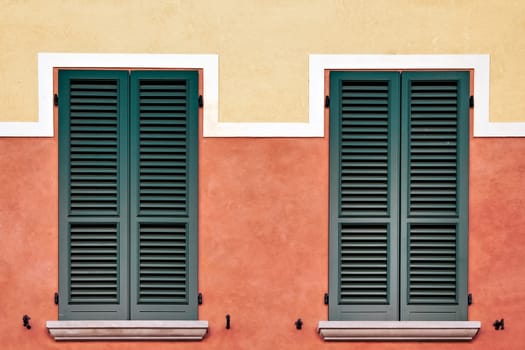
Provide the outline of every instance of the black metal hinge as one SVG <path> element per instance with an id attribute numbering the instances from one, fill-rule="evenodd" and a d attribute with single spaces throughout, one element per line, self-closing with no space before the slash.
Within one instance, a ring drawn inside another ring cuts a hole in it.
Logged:
<path id="1" fill-rule="evenodd" d="M 325 108 L 329 108 L 330 106 L 330 98 L 331 97 L 327 96 L 325 98 Z"/>
<path id="2" fill-rule="evenodd" d="M 203 96 L 201 95 L 199 95 L 198 100 L 198 104 L 201 109 L 203 106 Z"/>
<path id="3" fill-rule="evenodd" d="M 469 107 L 472 108 L 474 107 L 474 96 L 470 96 L 469 101 Z"/>
<path id="4" fill-rule="evenodd" d="M 53 100 L 54 106 L 58 106 L 58 94 L 54 94 L 54 96 Z"/>
<path id="5" fill-rule="evenodd" d="M 329 295 L 330 294 L 326 293 L 324 295 L 324 304 L 327 305 L 329 304 Z"/>
<path id="6" fill-rule="evenodd" d="M 198 304 L 201 305 L 203 304 L 203 297 L 202 293 L 199 293 L 198 296 Z"/>
<path id="7" fill-rule="evenodd" d="M 468 305 L 472 305 L 473 301 L 473 297 L 471 293 L 469 293 L 468 296 Z"/>
<path id="8" fill-rule="evenodd" d="M 56 292 L 54 295 L 54 301 L 55 305 L 58 305 L 59 303 L 59 294 Z"/>

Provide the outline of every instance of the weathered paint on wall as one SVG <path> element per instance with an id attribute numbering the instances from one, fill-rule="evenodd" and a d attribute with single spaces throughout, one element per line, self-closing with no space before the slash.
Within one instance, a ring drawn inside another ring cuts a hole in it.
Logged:
<path id="1" fill-rule="evenodd" d="M 525 307 L 525 266 L 522 262 L 525 239 L 521 232 L 525 226 L 525 158 L 514 155 L 524 153 L 523 139 L 471 139 L 469 291 L 474 294 L 474 303 L 469 309 L 469 319 L 482 321 L 481 333 L 470 343 L 323 343 L 316 333 L 317 321 L 327 319 L 327 308 L 323 303 L 323 295 L 327 288 L 328 232 L 328 138 L 230 139 L 200 138 L 199 290 L 204 294 L 204 303 L 199 308 L 199 318 L 210 322 L 208 337 L 201 343 L 165 342 L 116 342 L 56 343 L 47 334 L 44 321 L 57 319 L 57 309 L 52 300 L 57 287 L 58 236 L 57 209 L 57 139 L 56 138 L 0 138 L 0 235 L 0 298 L 2 305 L 0 316 L 0 342 L 2 349 L 159 349 L 356 349 L 522 349 L 525 342 L 523 311 Z M 495 331 L 491 325 L 498 318 L 505 318 L 505 331 Z M 28 331 L 22 325 L 23 314 L 30 314 L 32 329 Z M 302 331 L 295 330 L 294 322 L 299 317 L 305 322 Z M 232 329 L 225 330 L 225 314 L 231 314 Z"/>
<path id="2" fill-rule="evenodd" d="M 525 30 L 525 5 L 524 1 L 430 0 L 381 0 L 375 1 L 355 0 L 271 1 L 207 0 L 185 1 L 176 0 L 48 1 L 32 0 L 18 1 L 0 0 L 0 105 L 0 121 L 37 121 L 37 52 L 149 53 L 219 53 L 220 65 L 220 121 L 308 121 L 308 55 L 312 53 L 385 54 L 443 54 L 482 53 L 491 55 L 491 101 L 490 115 L 492 121 L 525 121 L 525 68 L 522 63 L 525 51 L 522 35 Z"/>

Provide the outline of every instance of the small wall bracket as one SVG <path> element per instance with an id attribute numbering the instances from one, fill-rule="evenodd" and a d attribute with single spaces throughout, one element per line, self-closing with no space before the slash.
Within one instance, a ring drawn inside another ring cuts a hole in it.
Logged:
<path id="1" fill-rule="evenodd" d="M 301 330 L 303 325 L 303 322 L 300 318 L 296 320 L 295 325 L 297 330 Z"/>
<path id="2" fill-rule="evenodd" d="M 226 329 L 230 330 L 229 329 L 231 328 L 230 321 L 230 316 L 228 313 L 226 316 Z"/>
<path id="3" fill-rule="evenodd" d="M 23 326 L 29 330 L 31 329 L 31 324 L 30 326 L 29 321 L 31 318 L 27 315 L 23 315 L 23 319 L 22 317 L 23 322 Z"/>
<path id="4" fill-rule="evenodd" d="M 503 319 L 494 321 L 493 325 L 495 329 L 495 330 L 499 331 L 497 330 L 504 330 L 504 319 L 502 318 Z"/>

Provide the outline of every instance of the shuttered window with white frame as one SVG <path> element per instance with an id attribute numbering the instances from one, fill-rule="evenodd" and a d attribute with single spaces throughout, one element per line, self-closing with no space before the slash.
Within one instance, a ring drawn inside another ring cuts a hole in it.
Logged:
<path id="1" fill-rule="evenodd" d="M 469 113 L 469 72 L 433 72 L 331 71 L 330 76 L 330 234 L 329 319 L 334 320 L 467 320 L 468 159 Z"/>

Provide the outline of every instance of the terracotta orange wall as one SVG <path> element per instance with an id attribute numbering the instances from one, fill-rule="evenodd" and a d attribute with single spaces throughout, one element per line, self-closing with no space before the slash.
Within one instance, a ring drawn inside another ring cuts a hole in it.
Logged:
<path id="1" fill-rule="evenodd" d="M 469 309 L 470 319 L 482 321 L 482 331 L 472 343 L 323 343 L 315 332 L 317 322 L 327 318 L 327 308 L 323 303 L 323 294 L 327 289 L 327 259 L 328 143 L 326 138 L 276 139 L 201 139 L 200 158 L 200 250 L 199 289 L 204 295 L 204 303 L 200 308 L 200 319 L 210 321 L 209 335 L 202 343 L 167 342 L 147 343 L 140 342 L 114 343 L 97 342 L 77 343 L 56 343 L 47 334 L 44 321 L 57 319 L 57 309 L 52 300 L 57 287 L 57 138 L 0 138 L 0 349 L 239 349 L 476 349 L 523 349 L 525 342 L 525 292 L 524 236 L 525 220 L 525 139 L 471 139 L 470 238 L 470 291 L 474 296 L 474 303 Z M 491 324 L 498 318 L 505 318 L 505 331 L 495 331 Z M 31 331 L 21 326 L 23 314 L 31 315 Z M 298 317 L 304 321 L 303 331 L 296 330 L 293 323 Z M 231 314 L 232 330 L 224 329 L 226 313 Z"/>

